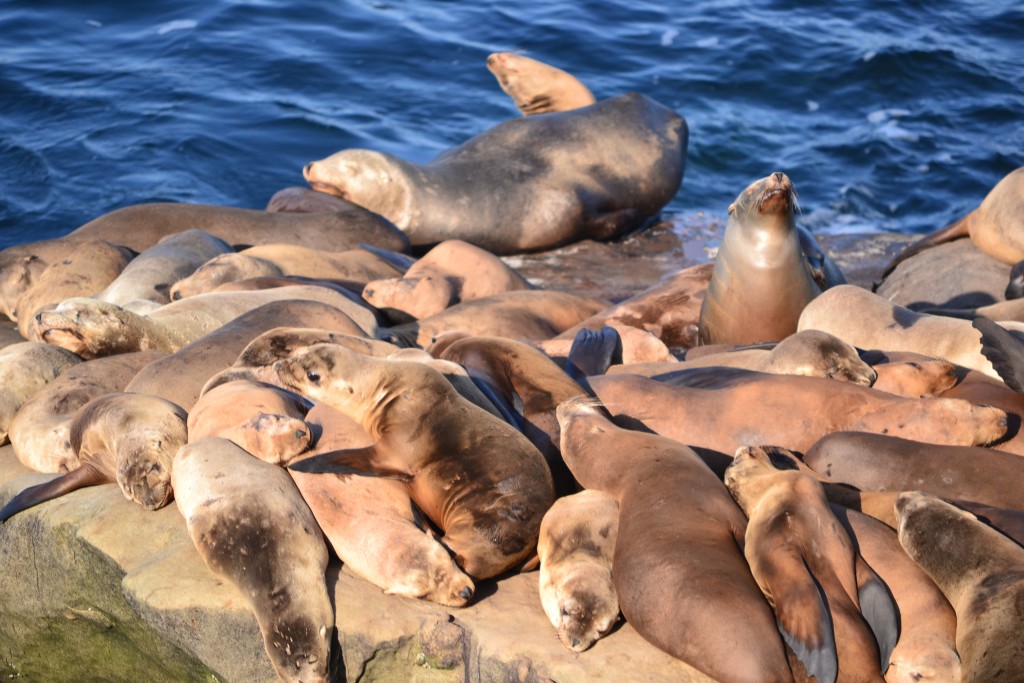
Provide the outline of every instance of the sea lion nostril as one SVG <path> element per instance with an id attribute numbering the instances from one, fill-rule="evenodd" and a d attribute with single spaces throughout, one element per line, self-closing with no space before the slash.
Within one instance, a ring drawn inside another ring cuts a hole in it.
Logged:
<path id="1" fill-rule="evenodd" d="M 472 587 L 466 586 L 461 590 L 459 594 L 462 599 L 469 600 L 473 595 L 473 591 Z"/>

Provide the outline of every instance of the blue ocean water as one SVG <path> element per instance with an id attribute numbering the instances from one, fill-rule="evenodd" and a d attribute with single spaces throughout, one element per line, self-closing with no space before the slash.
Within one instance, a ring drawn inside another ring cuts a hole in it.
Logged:
<path id="1" fill-rule="evenodd" d="M 161 0 L 142 3 L 25 1 L 0 4 L 0 246 L 64 234 L 96 216 L 129 204 L 165 199 L 261 208 L 280 187 L 303 184 L 301 166 L 345 147 L 368 147 L 421 162 L 518 113 L 483 64 L 491 51 L 519 51 L 572 72 L 600 98 L 638 90 L 676 109 L 688 119 L 691 135 L 684 186 L 666 211 L 682 222 L 696 214 L 719 218 L 744 185 L 777 169 L 789 173 L 801 197 L 803 224 L 820 233 L 859 231 L 927 232 L 971 210 L 1003 175 L 1024 163 L 1024 5 L 1015 0 L 830 0 L 795 1 L 699 0 L 684 4 L 631 0 L 552 0 L 534 3 L 383 0 Z"/>

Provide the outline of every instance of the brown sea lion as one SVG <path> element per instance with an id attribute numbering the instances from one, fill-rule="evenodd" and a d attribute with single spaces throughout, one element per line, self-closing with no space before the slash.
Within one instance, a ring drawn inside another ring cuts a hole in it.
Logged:
<path id="1" fill-rule="evenodd" d="M 896 500 L 899 540 L 906 552 L 932 579 L 943 592 L 956 613 L 956 642 L 962 665 L 963 683 L 1024 680 L 1024 640 L 1020 637 L 1024 624 L 1024 549 L 976 519 L 974 515 L 931 496 L 918 492 L 906 492 Z"/>
<path id="2" fill-rule="evenodd" d="M 48 482 L 26 489 L 10 500 L 0 513 L 0 522 L 20 511 L 84 487 L 116 482 L 128 500 L 132 500 L 149 510 L 156 510 L 168 504 L 172 497 L 171 473 L 172 461 L 178 449 L 186 443 L 186 413 L 178 406 L 156 397 L 118 392 L 94 399 L 76 411 L 69 424 L 69 438 L 72 449 L 80 466 Z"/>
<path id="3" fill-rule="evenodd" d="M 7 441 L 9 427 L 17 412 L 30 397 L 70 368 L 82 362 L 81 357 L 63 349 L 36 342 L 20 342 L 0 349 L 0 445 Z"/>
<path id="4" fill-rule="evenodd" d="M 886 587 L 855 550 L 845 530 L 832 513 L 820 482 L 796 470 L 778 470 L 762 447 L 742 447 L 735 452 L 733 464 L 725 472 L 725 485 L 748 517 L 743 551 L 755 579 L 774 609 L 783 638 L 809 674 L 821 681 L 881 681 L 897 638 L 897 610 Z"/>
<path id="5" fill-rule="evenodd" d="M 274 364 L 283 386 L 336 408 L 357 421 L 376 441 L 371 447 L 338 451 L 305 460 L 290 466 L 301 471 L 346 467 L 359 471 L 395 476 L 407 481 L 411 498 L 444 533 L 443 542 L 453 553 L 457 564 L 470 576 L 479 579 L 495 576 L 520 564 L 534 551 L 541 518 L 554 500 L 551 475 L 542 456 L 532 444 L 513 427 L 462 398 L 439 372 L 421 363 L 372 358 L 333 344 L 316 344 Z"/>
<path id="6" fill-rule="evenodd" d="M 327 682 L 329 652 L 335 618 L 324 578 L 329 556 L 317 524 L 288 474 L 281 468 L 258 460 L 227 439 L 211 437 L 183 446 L 174 458 L 172 478 L 178 506 L 195 546 L 207 567 L 216 575 L 235 585 L 256 616 L 270 660 L 282 681 Z"/>
<path id="7" fill-rule="evenodd" d="M 609 492 L 619 503 L 619 529 L 613 557 L 613 578 L 623 616 L 648 642 L 721 682 L 749 681 L 761 683 L 793 680 L 775 620 L 742 555 L 746 519 L 723 485 L 691 448 L 657 435 L 620 429 L 603 416 L 594 402 L 582 397 L 563 402 L 556 411 L 561 428 L 561 451 L 571 471 L 585 488 Z"/>
<path id="8" fill-rule="evenodd" d="M 557 500 L 543 517 L 538 542 L 540 565 L 539 589 L 542 605 L 563 646 L 575 652 L 585 651 L 610 631 L 619 618 L 618 600 L 612 577 L 612 559 L 617 536 L 619 511 L 615 498 L 601 491 L 587 490 Z"/>
<path id="9" fill-rule="evenodd" d="M 814 279 L 801 249 L 795 226 L 796 196 L 792 183 L 784 173 L 776 172 L 749 185 L 729 207 L 729 216 L 706 295 L 702 304 L 699 322 L 700 341 L 705 344 L 728 343 L 748 344 L 769 341 L 778 341 L 797 331 L 797 323 L 804 307 L 823 291 Z"/>
<path id="10" fill-rule="evenodd" d="M 571 74 L 534 59 L 518 54 L 505 52 L 488 55 L 487 67 L 497 79 L 503 91 L 513 99 L 517 108 L 526 116 L 544 113 L 567 111 L 595 104 L 596 100 L 590 90 Z"/>
<path id="11" fill-rule="evenodd" d="M 731 368 L 699 368 L 661 376 L 660 381 L 631 375 L 609 375 L 590 378 L 591 386 L 619 424 L 640 425 L 686 444 L 730 454 L 744 445 L 774 444 L 803 453 L 820 437 L 835 431 L 863 431 L 895 435 L 926 442 L 951 445 L 983 445 L 1000 439 L 1007 431 L 1006 412 L 993 408 L 975 406 L 965 401 L 941 398 L 907 399 L 847 382 L 837 382 L 821 378 L 766 374 Z"/>
<path id="12" fill-rule="evenodd" d="M 606 240 L 636 230 L 656 215 L 678 190 L 682 180 L 688 134 L 685 121 L 677 113 L 635 92 L 610 99 L 582 109 L 506 121 L 421 166 L 371 149 L 348 149 L 307 165 L 303 174 L 313 189 L 337 194 L 386 217 L 406 233 L 413 247 L 423 247 L 458 238 L 498 255 L 548 249 L 582 239 Z"/>

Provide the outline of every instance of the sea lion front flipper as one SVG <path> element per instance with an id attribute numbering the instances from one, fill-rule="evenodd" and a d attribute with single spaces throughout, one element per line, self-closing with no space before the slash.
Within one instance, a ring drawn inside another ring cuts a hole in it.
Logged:
<path id="1" fill-rule="evenodd" d="M 377 462 L 378 451 L 372 445 L 368 447 L 337 450 L 319 454 L 289 464 L 288 469 L 315 474 L 350 474 L 395 479 L 405 482 L 412 481 L 413 474 L 407 468 L 393 467 Z"/>
<path id="2" fill-rule="evenodd" d="M 860 554 L 855 554 L 855 569 L 858 587 L 858 596 L 862 615 L 874 634 L 879 649 L 881 672 L 888 668 L 891 654 L 898 640 L 900 629 L 898 608 L 887 586 L 865 561 Z"/>
<path id="3" fill-rule="evenodd" d="M 405 254 L 375 247 L 365 243 L 358 243 L 359 248 L 372 254 L 385 261 L 403 273 L 405 273 L 417 260 Z"/>
<path id="4" fill-rule="evenodd" d="M 578 331 L 573 340 L 565 365 L 565 372 L 575 381 L 585 388 L 589 389 L 588 376 L 603 375 L 612 364 L 622 364 L 622 342 L 617 330 L 608 326 L 603 326 L 598 330 L 582 329 Z"/>
<path id="5" fill-rule="evenodd" d="M 525 422 L 522 400 L 515 391 L 507 377 L 497 377 L 487 368 L 483 368 L 472 364 L 465 369 L 474 384 L 494 406 L 507 423 L 521 430 Z"/>
<path id="6" fill-rule="evenodd" d="M 107 483 L 112 483 L 112 479 L 100 473 L 92 467 L 83 466 L 44 483 L 25 489 L 11 499 L 0 511 L 0 522 L 3 522 L 15 514 L 38 504 L 54 499 L 81 488 Z"/>
<path id="7" fill-rule="evenodd" d="M 981 339 L 982 353 L 990 362 L 1001 379 L 1009 386 L 1017 392 L 1024 392 L 1024 341 L 1006 329 L 996 323 L 985 318 L 975 318 L 971 323 L 982 335 Z"/>

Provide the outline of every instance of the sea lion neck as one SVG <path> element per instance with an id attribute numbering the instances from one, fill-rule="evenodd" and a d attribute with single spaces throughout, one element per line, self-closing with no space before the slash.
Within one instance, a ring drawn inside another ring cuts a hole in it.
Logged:
<path id="1" fill-rule="evenodd" d="M 402 373 L 377 372 L 377 380 L 362 390 L 363 399 L 356 403 L 366 406 L 359 420 L 368 434 L 377 439 L 386 438 L 390 441 L 414 438 L 420 431 L 419 418 L 424 404 L 438 406 L 447 405 L 451 401 L 454 391 L 443 375 L 427 366 L 412 361 L 381 361 L 387 363 L 401 364 L 405 368 Z M 419 375 L 418 382 L 411 385 L 407 378 L 410 373 Z"/>

